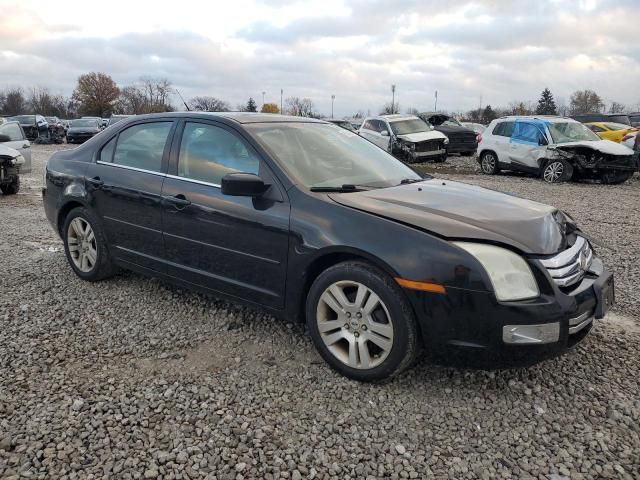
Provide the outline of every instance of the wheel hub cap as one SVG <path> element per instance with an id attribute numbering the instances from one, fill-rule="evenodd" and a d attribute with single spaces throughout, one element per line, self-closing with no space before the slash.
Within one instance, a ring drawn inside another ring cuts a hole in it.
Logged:
<path id="1" fill-rule="evenodd" d="M 76 217 L 70 222 L 67 233 L 67 244 L 72 262 L 81 271 L 85 273 L 92 271 L 97 261 L 97 245 L 94 233 L 90 224 L 84 218 Z"/>
<path id="2" fill-rule="evenodd" d="M 365 285 L 354 281 L 341 281 L 333 284 L 323 292 L 317 306 L 316 319 L 321 338 L 328 350 L 338 359 L 350 367 L 358 369 L 371 369 L 381 364 L 389 355 L 393 342 L 393 325 L 387 308 L 378 295 Z"/>

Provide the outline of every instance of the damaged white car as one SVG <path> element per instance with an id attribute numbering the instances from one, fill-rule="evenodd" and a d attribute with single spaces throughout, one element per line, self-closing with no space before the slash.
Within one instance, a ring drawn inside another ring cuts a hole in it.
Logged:
<path id="1" fill-rule="evenodd" d="M 447 155 L 446 147 L 449 141 L 446 135 L 433 129 L 429 124 L 416 116 L 410 115 L 394 114 L 366 118 L 359 130 L 359 134 L 363 137 L 387 151 L 404 162 L 411 163 L 430 161 L 439 162 L 445 162 Z"/>
<path id="2" fill-rule="evenodd" d="M 20 179 L 19 175 L 21 167 L 25 164 L 25 160 L 22 154 L 16 150 L 8 147 L 4 145 L 0 145 L 0 191 L 5 195 L 12 195 L 18 193 L 20 186 Z"/>
<path id="3" fill-rule="evenodd" d="M 494 120 L 486 129 L 478 149 L 479 154 L 478 159 L 483 174 L 493 175 L 502 170 L 510 170 L 532 173 L 540 176 L 548 183 L 565 182 L 574 179 L 598 179 L 604 183 L 615 184 L 622 183 L 632 177 L 638 166 L 632 150 L 623 145 L 606 140 L 602 140 L 583 124 L 569 118 L 545 116 L 511 116 Z"/>

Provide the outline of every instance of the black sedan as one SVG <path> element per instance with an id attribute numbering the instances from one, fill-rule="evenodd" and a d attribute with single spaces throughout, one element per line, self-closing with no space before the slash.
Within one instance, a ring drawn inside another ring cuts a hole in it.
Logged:
<path id="1" fill-rule="evenodd" d="M 377 380 L 391 376 L 410 366 L 422 349 L 436 353 L 467 351 L 497 364 L 531 363 L 561 353 L 583 339 L 613 301 L 613 280 L 594 251 L 588 238 L 567 214 L 548 206 L 464 184 L 421 177 L 403 163 L 354 133 L 322 121 L 268 114 L 184 112 L 139 116 L 118 123 L 74 150 L 56 152 L 48 161 L 43 196 L 46 214 L 56 232 L 62 237 L 69 265 L 80 278 L 90 281 L 105 279 L 122 267 L 212 294 L 256 305 L 290 321 L 306 321 L 315 345 L 325 360 L 344 375 L 359 380 Z"/>
<path id="2" fill-rule="evenodd" d="M 101 132 L 103 130 L 101 119 L 93 118 L 82 118 L 80 119 L 72 120 L 69 127 L 66 132 L 66 137 L 67 143 L 82 143 Z"/>
<path id="3" fill-rule="evenodd" d="M 425 121 L 433 126 L 435 130 L 444 134 L 448 137 L 449 143 L 447 147 L 447 154 L 458 153 L 464 156 L 470 156 L 476 153 L 478 145 L 478 136 L 473 130 L 465 127 L 456 119 L 445 114 L 433 112 L 434 113 L 421 113 L 417 115 Z"/>

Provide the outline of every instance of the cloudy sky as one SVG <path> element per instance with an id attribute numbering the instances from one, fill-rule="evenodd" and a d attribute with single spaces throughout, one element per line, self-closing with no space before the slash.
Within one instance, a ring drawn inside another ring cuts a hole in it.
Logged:
<path id="1" fill-rule="evenodd" d="M 401 108 L 432 109 L 435 89 L 439 92 L 438 108 L 460 111 L 478 107 L 482 95 L 482 103 L 500 107 L 514 100 L 536 100 L 545 85 L 559 98 L 567 101 L 572 91 L 587 88 L 596 90 L 607 102 L 616 101 L 632 105 L 640 104 L 640 43 L 637 38 L 640 15 L 640 0 L 557 0 L 515 1 L 491 0 L 310 0 L 156 1 L 116 0 L 82 1 L 0 0 L 0 87 L 44 85 L 56 93 L 71 94 L 78 75 L 90 71 L 108 72 L 121 86 L 133 83 L 142 76 L 168 77 L 185 97 L 210 94 L 236 105 L 251 96 L 261 103 L 263 90 L 267 101 L 279 102 L 281 87 L 287 96 L 310 97 L 322 113 L 330 113 L 331 95 L 335 94 L 335 116 L 345 116 L 360 110 L 375 113 L 391 98 L 390 85 L 395 83 Z"/>

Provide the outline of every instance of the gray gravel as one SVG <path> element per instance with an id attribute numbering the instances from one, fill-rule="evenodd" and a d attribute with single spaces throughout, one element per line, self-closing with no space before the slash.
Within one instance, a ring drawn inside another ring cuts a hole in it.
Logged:
<path id="1" fill-rule="evenodd" d="M 516 177 L 486 178 L 461 172 L 442 176 L 479 184 L 554 204 L 571 212 L 589 232 L 602 238 L 611 249 L 600 249 L 618 280 L 618 306 L 607 321 L 599 323 L 591 336 L 572 353 L 525 370 L 487 371 L 444 368 L 423 363 L 385 385 L 358 384 L 340 377 L 321 363 L 302 327 L 278 321 L 258 311 L 237 307 L 129 273 L 95 285 L 79 281 L 67 266 L 60 243 L 46 222 L 38 192 L 42 162 L 55 147 L 34 147 L 36 172 L 25 179 L 23 193 L 13 198 L 0 196 L 0 258 L 2 262 L 0 292 L 0 478 L 230 478 L 453 478 L 628 479 L 640 477 L 639 299 L 631 287 L 639 282 L 637 265 L 639 181 L 614 188 L 591 185 L 548 186 L 535 179 Z"/>

